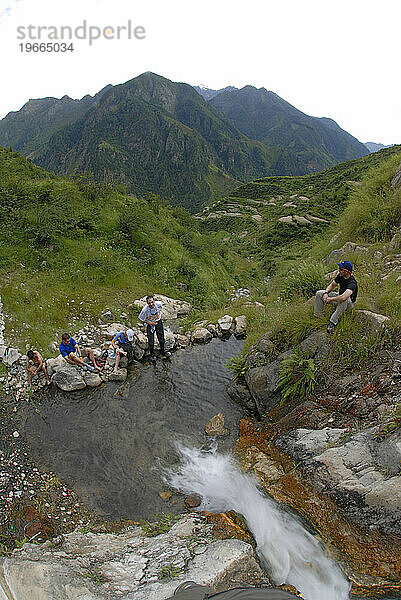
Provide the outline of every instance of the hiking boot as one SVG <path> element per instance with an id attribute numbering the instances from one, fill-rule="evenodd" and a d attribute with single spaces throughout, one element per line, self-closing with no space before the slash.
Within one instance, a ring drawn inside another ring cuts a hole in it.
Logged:
<path id="1" fill-rule="evenodd" d="M 327 326 L 327 333 L 329 333 L 329 334 L 333 333 L 336 327 L 336 324 L 335 324 L 330 321 L 329 322 Z"/>
<path id="2" fill-rule="evenodd" d="M 171 353 L 167 351 L 160 353 L 160 358 L 164 359 L 169 358 L 170 358 L 171 354 Z"/>
<path id="3" fill-rule="evenodd" d="M 192 587 L 197 585 L 196 582 L 192 581 L 186 581 L 182 583 L 175 589 L 173 595 L 177 595 L 180 592 L 184 590 L 190 589 Z"/>

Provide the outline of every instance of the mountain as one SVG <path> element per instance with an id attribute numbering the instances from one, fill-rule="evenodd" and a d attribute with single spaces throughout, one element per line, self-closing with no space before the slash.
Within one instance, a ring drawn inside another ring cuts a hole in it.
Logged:
<path id="1" fill-rule="evenodd" d="M 392 146 L 390 145 L 384 145 L 380 143 L 368 142 L 366 142 L 365 145 L 368 148 L 369 152 L 376 152 L 385 148 L 388 148 Z"/>
<path id="2" fill-rule="evenodd" d="M 10 113 L 0 122 L 0 143 L 21 152 L 38 165 L 57 174 L 91 173 L 95 180 L 122 185 L 131 193 L 137 196 L 155 193 L 196 213 L 206 203 L 225 195 L 240 184 L 265 175 L 295 175 L 316 171 L 367 153 L 367 149 L 330 119 L 319 119 L 307 116 L 273 93 L 247 86 L 241 90 L 227 87 L 207 102 L 192 86 L 184 83 L 175 83 L 161 76 L 147 72 L 125 83 L 115 86 L 108 85 L 96 95 L 74 100 L 68 97 L 31 100 L 19 111 Z"/>
<path id="3" fill-rule="evenodd" d="M 258 89 L 249 85 L 239 90 L 225 91 L 212 98 L 209 103 L 226 115 L 231 122 L 242 132 L 249 137 L 263 142 L 266 146 L 280 148 L 280 154 L 274 166 L 274 175 L 299 175 L 320 170 L 341 162 L 361 157 L 367 154 L 367 148 L 355 138 L 340 128 L 336 122 L 331 119 L 311 117 L 303 113 L 271 91 L 262 88 Z"/>
<path id="4" fill-rule="evenodd" d="M 198 86 L 194 86 L 194 88 L 205 100 L 209 100 L 216 96 L 217 95 L 225 91 L 230 91 L 237 90 L 237 88 L 232 86 L 228 86 L 224 88 L 222 88 L 218 90 L 211 89 L 206 86 L 202 85 Z"/>
<path id="5" fill-rule="evenodd" d="M 107 88 L 96 101 L 84 99 L 73 105 L 68 101 L 68 122 L 61 124 L 54 114 L 66 114 L 59 101 L 50 105 L 42 120 L 49 123 L 36 147 L 27 148 L 25 132 L 35 125 L 25 119 L 21 128 L 17 126 L 15 113 L 6 116 L 0 124 L 0 142 L 9 145 L 14 130 L 14 149 L 24 150 L 35 163 L 58 174 L 90 171 L 97 180 L 124 184 L 131 193 L 138 195 L 153 192 L 193 210 L 199 209 L 205 200 L 226 193 L 240 182 L 265 174 L 274 162 L 274 152 L 258 141 L 250 140 L 240 132 L 218 111 L 212 107 L 189 85 L 177 83 L 151 73 L 146 73 L 123 84 Z M 38 105 L 45 110 L 45 103 L 38 100 Z"/>
<path id="6" fill-rule="evenodd" d="M 74 100 L 66 95 L 59 99 L 52 97 L 37 99 L 30 99 L 19 111 L 11 112 L 0 122 L 0 132 L 1 144 L 14 149 L 26 155 L 46 145 L 54 132 L 82 117 L 91 107 L 95 106 L 104 93 L 112 86 L 108 85 L 94 96 L 87 95 L 80 100 Z"/>

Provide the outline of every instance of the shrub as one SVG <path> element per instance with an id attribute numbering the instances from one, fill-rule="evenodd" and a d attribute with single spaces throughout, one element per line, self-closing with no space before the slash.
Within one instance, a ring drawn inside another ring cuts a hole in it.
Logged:
<path id="1" fill-rule="evenodd" d="M 308 297 L 315 294 L 316 290 L 321 288 L 324 277 L 324 268 L 322 263 L 311 260 L 305 260 L 298 263 L 287 273 L 280 294 L 283 299 L 290 298 L 290 299 L 297 295 Z"/>
<path id="2" fill-rule="evenodd" d="M 282 397 L 281 404 L 283 404 L 287 399 L 291 400 L 297 396 L 301 401 L 313 392 L 315 385 L 315 367 L 314 360 L 308 357 L 307 353 L 297 349 L 289 357 L 282 360 L 280 367 L 279 379 L 275 391 L 280 392 Z"/>
<path id="3" fill-rule="evenodd" d="M 245 361 L 246 363 L 246 354 L 239 354 L 241 355 L 231 357 L 230 359 L 226 360 L 224 364 L 227 369 L 233 374 L 233 380 L 235 380 L 239 377 L 243 376 L 246 371 Z"/>
<path id="4" fill-rule="evenodd" d="M 392 236 L 394 228 L 399 225 L 401 218 L 401 192 L 392 188 L 390 184 L 400 160 L 400 155 L 396 154 L 370 172 L 364 179 L 359 187 L 352 194 L 349 205 L 343 214 L 339 222 L 339 229 L 347 239 L 352 239 L 356 241 L 369 242 L 386 241 Z"/>

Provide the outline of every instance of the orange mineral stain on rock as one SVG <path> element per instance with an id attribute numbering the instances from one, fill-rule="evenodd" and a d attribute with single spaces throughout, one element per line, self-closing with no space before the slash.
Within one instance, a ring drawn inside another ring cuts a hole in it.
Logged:
<path id="1" fill-rule="evenodd" d="M 234 450 L 240 460 L 244 470 L 251 471 L 258 476 L 262 486 L 275 500 L 288 504 L 307 520 L 318 532 L 333 558 L 340 563 L 344 571 L 353 583 L 352 593 L 363 596 L 398 593 L 401 587 L 401 550 L 398 538 L 384 535 L 377 531 L 364 530 L 345 518 L 333 500 L 317 491 L 288 456 L 276 448 L 271 440 L 271 428 L 263 429 L 259 424 L 255 424 L 248 420 L 243 420 L 244 424 L 240 428 L 240 437 L 236 443 Z M 276 473 L 281 471 L 281 477 L 271 477 L 272 469 L 267 469 L 265 474 L 257 468 L 262 463 L 277 465 Z M 261 453 L 266 457 L 261 461 Z"/>
<path id="2" fill-rule="evenodd" d="M 242 528 L 242 526 L 234 521 L 239 521 L 235 513 L 231 511 L 228 513 L 213 513 L 206 511 L 201 512 L 206 516 L 207 522 L 213 524 L 213 533 L 216 538 L 221 540 L 224 539 L 235 538 L 250 543 L 251 541 L 251 537 L 249 533 Z"/>

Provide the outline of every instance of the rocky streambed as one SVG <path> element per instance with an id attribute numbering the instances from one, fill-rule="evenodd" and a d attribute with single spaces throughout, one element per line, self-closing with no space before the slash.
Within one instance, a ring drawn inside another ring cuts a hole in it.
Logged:
<path id="1" fill-rule="evenodd" d="M 282 407 L 276 389 L 280 361 L 288 352 L 271 361 L 271 341 L 268 334 L 259 339 L 247 355 L 245 376 L 230 383 L 228 390 L 238 409 L 224 392 L 229 376 L 223 362 L 240 351 L 242 341 L 221 335 L 224 340 L 212 339 L 208 345 L 197 345 L 197 337 L 218 335 L 220 326 L 200 323 L 185 350 L 174 353 L 171 363 L 134 363 L 128 370 L 126 383 L 115 381 L 91 390 L 46 393 L 36 406 L 16 404 L 20 429 L 9 432 L 14 441 L 27 440 L 36 464 L 36 476 L 52 472 L 61 478 L 63 499 L 74 499 L 76 512 L 69 506 L 71 528 L 86 521 L 78 514 L 87 506 L 105 519 L 150 517 L 157 511 L 182 512 L 182 496 L 165 482 L 165 468 L 180 462 L 175 447 L 176 441 L 199 448 L 208 440 L 201 429 L 215 413 L 225 413 L 225 422 L 222 426 L 221 449 L 230 449 L 237 437 L 237 424 L 245 409 L 264 416 L 263 421 L 242 419 L 235 451 L 244 469 L 254 473 L 264 488 L 272 497 L 303 515 L 353 582 L 353 592 L 371 597 L 386 595 L 398 599 L 400 580 L 400 453 L 399 422 L 395 417 L 401 394 L 400 357 L 393 356 L 370 373 L 347 373 L 334 384 L 302 403 L 295 399 Z M 112 561 L 121 565 L 112 573 L 105 573 L 95 542 L 88 541 L 88 551 L 73 549 L 87 544 L 75 533 L 69 550 L 79 558 L 77 566 L 87 567 L 88 578 L 111 577 L 114 595 L 137 599 L 141 585 L 157 584 L 145 575 L 146 566 L 127 584 L 121 583 L 130 548 L 136 545 L 130 540 L 127 552 L 121 550 L 122 538 L 113 542 L 120 549 Z M 317 331 L 301 344 L 318 362 L 325 358 L 330 341 L 325 333 Z M 44 555 L 29 546 L 17 555 L 16 568 L 29 569 L 30 561 L 41 563 Z M 140 537 L 139 530 L 130 530 L 121 535 Z M 236 326 L 223 319 L 228 333 Z M 163 586 L 155 594 L 155 600 L 163 597 Z M 50 551 L 43 547 L 47 560 L 51 561 Z M 136 558 L 132 564 L 150 565 Z M 60 553 L 56 560 L 72 558 Z M 191 564 L 184 561 L 186 576 Z M 380 328 L 385 320 L 374 320 Z"/>
<path id="2" fill-rule="evenodd" d="M 254 472 L 267 492 L 305 517 L 319 533 L 352 581 L 354 593 L 370 596 L 388 594 L 399 598 L 401 582 L 401 437 L 400 428 L 401 374 L 399 353 L 385 351 L 381 359 L 363 372 L 343 368 L 334 378 L 320 385 L 312 397 L 302 400 L 296 397 L 282 404 L 276 390 L 281 360 L 289 356 L 291 350 L 271 360 L 272 343 L 267 333 L 251 349 L 247 357 L 247 370 L 244 377 L 230 384 L 229 391 L 232 398 L 244 406 L 253 406 L 263 417 L 262 421 L 242 420 L 240 437 L 235 449 L 244 469 Z M 325 332 L 316 331 L 300 345 L 319 365 L 327 358 L 330 348 L 330 338 Z M 366 317 L 377 332 L 385 321 L 370 314 Z"/>

